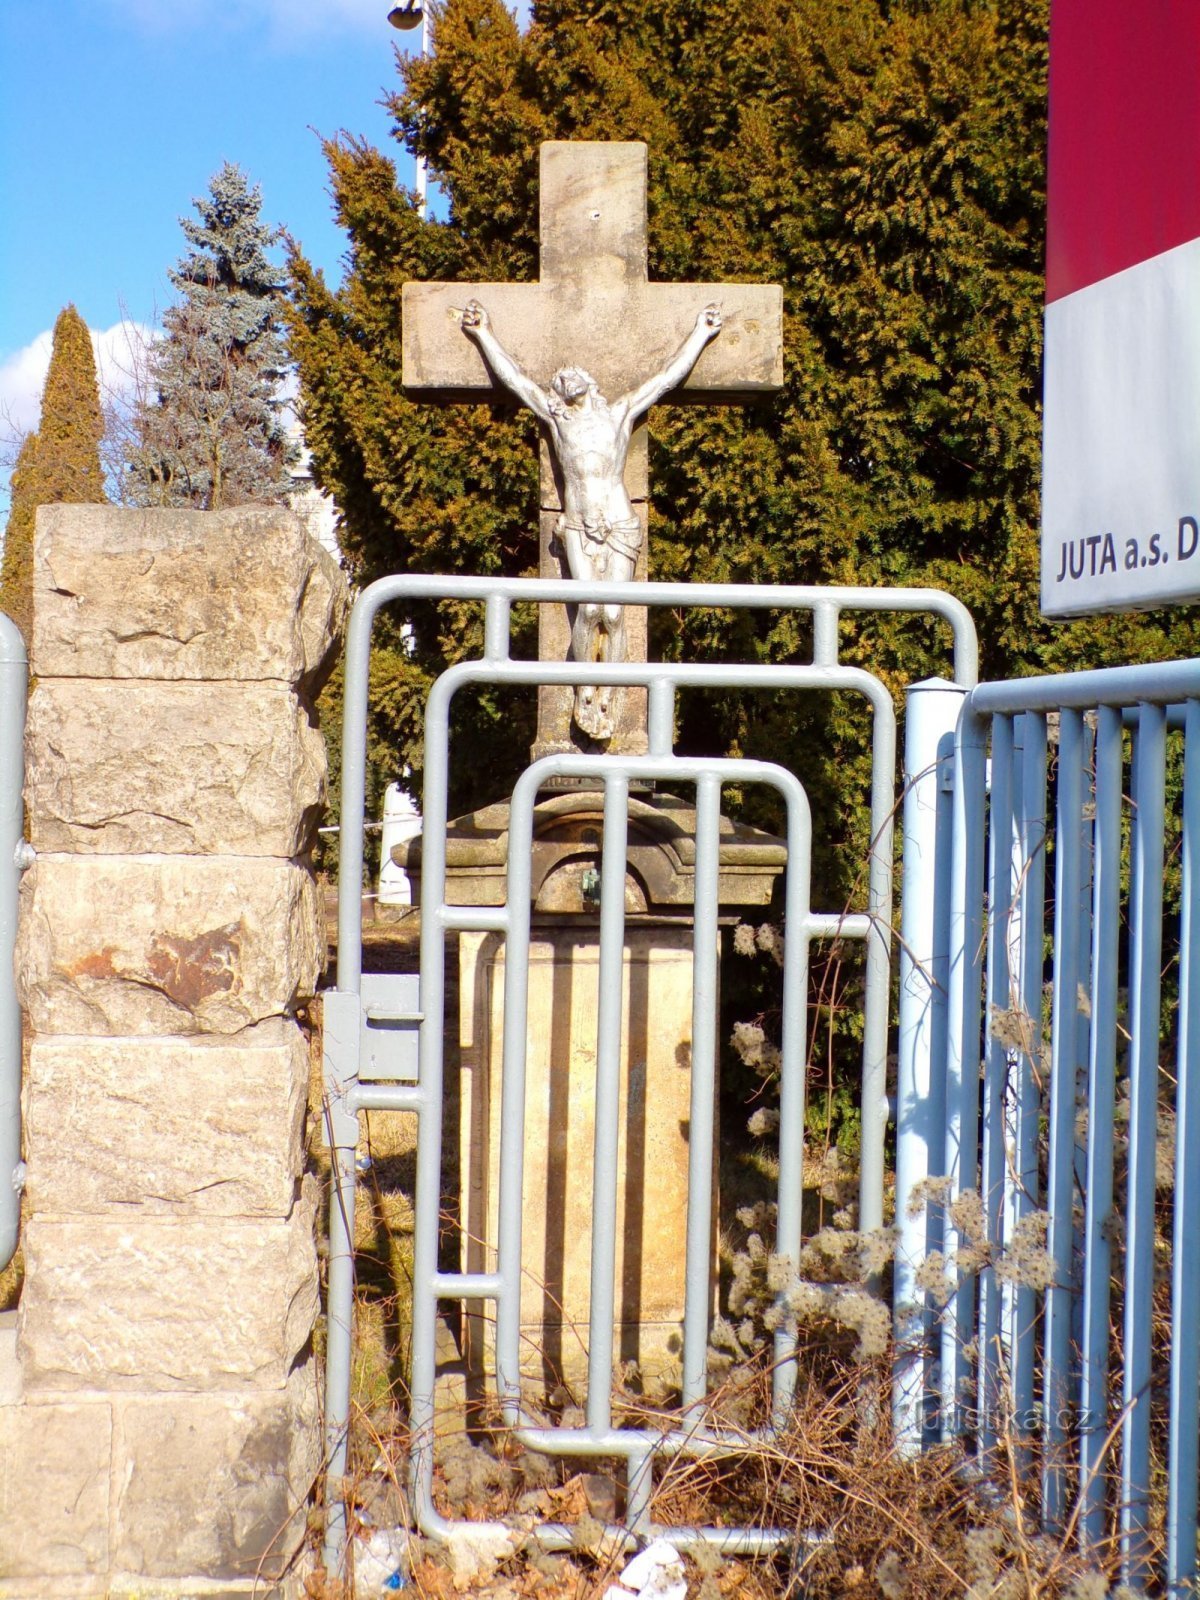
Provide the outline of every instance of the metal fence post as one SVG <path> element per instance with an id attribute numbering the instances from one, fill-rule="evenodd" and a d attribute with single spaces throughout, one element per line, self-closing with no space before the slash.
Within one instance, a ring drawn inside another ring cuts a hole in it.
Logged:
<path id="1" fill-rule="evenodd" d="M 953 734 L 966 689 L 939 677 L 909 686 L 906 698 L 897 1084 L 896 1089 L 896 1247 L 894 1273 L 894 1311 L 897 1357 L 893 1381 L 893 1414 L 897 1440 L 903 1448 L 916 1449 L 923 1442 L 929 1401 L 928 1368 L 935 1336 L 929 1296 L 918 1289 L 915 1276 L 937 1240 L 930 1233 L 936 1222 L 925 1200 L 910 1204 L 911 1191 L 929 1177 L 944 1173 L 945 1119 L 944 1060 L 948 964 L 947 933 L 950 832 L 950 783 L 953 767 Z"/>
<path id="2" fill-rule="evenodd" d="M 16 998 L 13 970 L 19 885 L 23 864 L 23 740 L 28 677 L 26 648 L 19 630 L 9 618 L 0 613 L 0 1270 L 10 1262 L 17 1248 L 22 1178 L 20 1108 L 22 1049 L 21 1013 Z"/>
<path id="3" fill-rule="evenodd" d="M 1200 1232 L 1195 1225 L 1200 1164 L 1200 930 L 1196 925 L 1200 906 L 1200 701 L 1187 703 L 1183 819 L 1183 866 L 1175 1181 L 1172 1306 L 1172 1328 L 1195 1330 L 1200 1324 Z M 1197 1436 L 1200 1413 L 1200 1349 L 1194 1337 L 1175 1338 L 1172 1344 L 1168 1462 L 1167 1563 L 1168 1593 L 1184 1595 L 1195 1582 L 1197 1563 L 1197 1514 L 1200 1455 Z"/>

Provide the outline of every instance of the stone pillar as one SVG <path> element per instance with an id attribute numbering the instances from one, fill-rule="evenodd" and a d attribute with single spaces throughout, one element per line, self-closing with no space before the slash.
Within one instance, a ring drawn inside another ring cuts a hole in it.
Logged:
<path id="1" fill-rule="evenodd" d="M 0 1364 L 0 1596 L 293 1595 L 299 1579 L 286 1573 L 304 1535 L 307 1496 L 320 1464 L 313 1329 L 318 1309 L 313 1192 L 303 1173 L 308 1054 L 296 1009 L 314 990 L 324 952 L 308 852 L 323 802 L 325 755 L 306 700 L 341 624 L 346 590 L 339 571 L 288 512 L 257 507 L 212 514 L 58 506 L 38 512 L 26 803 L 36 861 L 24 880 L 16 972 L 29 1038 L 24 1104 L 27 1171 L 26 1278 L 17 1316 L 16 1358 Z"/>

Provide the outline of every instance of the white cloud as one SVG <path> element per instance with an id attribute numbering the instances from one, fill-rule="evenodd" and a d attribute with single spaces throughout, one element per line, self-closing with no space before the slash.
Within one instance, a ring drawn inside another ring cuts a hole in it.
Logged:
<path id="1" fill-rule="evenodd" d="M 52 332 L 48 329 L 15 354 L 0 362 L 0 427 L 22 434 L 36 427 L 40 408 L 40 402 L 51 351 Z"/>
<path id="2" fill-rule="evenodd" d="M 24 347 L 0 362 L 0 431 L 13 435 L 21 435 L 36 428 L 39 419 L 41 399 L 51 354 L 52 330 L 44 330 Z M 139 357 L 154 335 L 151 329 L 135 322 L 123 320 L 104 330 L 90 330 L 101 395 L 105 398 L 121 398 L 134 388 Z"/>
<path id="3" fill-rule="evenodd" d="M 159 331 L 146 325 L 129 320 L 123 320 L 104 331 L 90 330 L 101 397 L 106 401 L 127 399 L 134 390 L 148 350 L 153 340 L 161 336 Z"/>

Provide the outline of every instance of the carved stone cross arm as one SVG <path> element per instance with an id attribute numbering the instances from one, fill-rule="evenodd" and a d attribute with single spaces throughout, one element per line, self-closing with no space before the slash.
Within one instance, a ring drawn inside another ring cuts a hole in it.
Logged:
<path id="1" fill-rule="evenodd" d="M 476 346 L 461 333 L 461 310 L 473 298 L 488 310 L 497 338 L 531 379 L 545 385 L 557 368 L 568 363 L 587 369 L 607 397 L 627 393 L 670 360 L 693 328 L 697 313 L 710 302 L 720 305 L 724 324 L 721 338 L 711 343 L 673 399 L 708 401 L 774 392 L 782 386 L 782 291 L 778 285 L 725 283 L 650 283 L 647 272 L 646 149 L 643 144 L 553 142 L 542 146 L 540 164 L 541 279 L 534 283 L 406 283 L 403 290 L 403 384 L 416 397 L 479 401 L 496 386 Z"/>

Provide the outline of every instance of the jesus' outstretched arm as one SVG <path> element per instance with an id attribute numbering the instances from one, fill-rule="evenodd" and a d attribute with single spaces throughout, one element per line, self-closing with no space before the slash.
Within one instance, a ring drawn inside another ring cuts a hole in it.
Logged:
<path id="1" fill-rule="evenodd" d="M 661 371 L 648 379 L 617 403 L 618 407 L 624 408 L 631 420 L 636 420 L 661 398 L 684 382 L 704 349 L 721 332 L 722 320 L 720 308 L 714 303 L 705 307 L 698 315 L 694 327 L 676 353 Z"/>
<path id="2" fill-rule="evenodd" d="M 547 397 L 542 389 L 526 375 L 498 341 L 492 330 L 489 314 L 477 301 L 471 300 L 463 310 L 461 322 L 463 330 L 476 343 L 496 378 L 527 406 L 544 422 L 551 422 L 551 417 Z"/>

